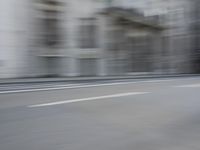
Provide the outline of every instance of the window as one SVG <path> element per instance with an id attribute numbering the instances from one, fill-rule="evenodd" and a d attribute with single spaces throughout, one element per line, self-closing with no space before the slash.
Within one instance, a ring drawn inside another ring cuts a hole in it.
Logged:
<path id="1" fill-rule="evenodd" d="M 46 47 L 57 47 L 61 45 L 61 31 L 60 25 L 61 21 L 60 17 L 62 10 L 60 6 L 61 6 L 61 4 L 54 0 L 43 0 L 38 3 L 37 8 L 40 12 L 39 20 L 40 24 L 39 28 L 40 32 L 40 37 L 39 37 L 41 44 L 42 45 Z"/>
<path id="2" fill-rule="evenodd" d="M 96 19 L 94 18 L 83 18 L 85 19 L 81 19 L 80 23 L 79 36 L 79 47 L 82 48 L 96 48 L 97 46 L 97 32 Z"/>

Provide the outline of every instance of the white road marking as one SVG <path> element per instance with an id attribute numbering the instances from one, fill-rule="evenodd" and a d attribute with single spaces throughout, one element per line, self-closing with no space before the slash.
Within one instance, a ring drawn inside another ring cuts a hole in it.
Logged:
<path id="1" fill-rule="evenodd" d="M 155 80 L 139 81 L 127 82 L 123 82 L 107 83 L 99 84 L 83 85 L 68 86 L 56 87 L 46 88 L 30 89 L 16 90 L 4 91 L 0 91 L 0 94 L 6 94 L 17 93 L 32 92 L 44 91 L 57 90 L 71 89 L 82 88 L 98 87 L 105 86 L 121 85 L 124 85 L 138 83 L 153 83 L 162 82 L 175 81 L 171 79 L 169 80 L 170 79 L 166 79 L 164 80 Z"/>
<path id="2" fill-rule="evenodd" d="M 102 99 L 114 98 L 121 97 L 129 96 L 134 95 L 140 95 L 150 93 L 148 92 L 132 92 L 128 93 L 122 93 L 118 94 L 108 95 L 93 97 L 84 98 L 76 99 L 61 101 L 46 103 L 34 105 L 27 106 L 30 108 L 41 107 L 49 106 L 58 105 L 65 104 L 74 103 L 86 101 L 92 101 Z"/>
<path id="3" fill-rule="evenodd" d="M 187 85 L 183 85 L 177 86 L 175 87 L 186 88 L 199 88 L 200 86 L 200 84 L 191 84 Z"/>
<path id="4" fill-rule="evenodd" d="M 54 85 L 56 86 L 52 85 L 53 86 L 55 87 L 44 88 L 46 87 L 40 88 L 28 89 L 18 90 L 14 90 L 4 91 L 0 91 L 0 94 L 6 94 L 17 93 L 32 92 L 43 91 L 58 90 L 67 89 L 71 89 L 71 88 L 80 86 L 80 84 L 74 84 L 73 87 L 71 83 L 70 85 Z"/>

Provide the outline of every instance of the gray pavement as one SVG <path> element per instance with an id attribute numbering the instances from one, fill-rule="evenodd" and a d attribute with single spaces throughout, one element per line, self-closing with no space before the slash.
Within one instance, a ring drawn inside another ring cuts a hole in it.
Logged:
<path id="1" fill-rule="evenodd" d="M 45 85 L 37 87 L 29 86 L 27 91 L 23 90 L 18 87 L 13 88 L 15 92 L 12 93 L 13 89 L 7 88 L 2 89 L 5 93 L 0 94 L 0 149 L 3 150 L 93 150 L 185 150 L 199 150 L 200 148 L 200 92 L 200 77 L 191 78 L 178 78 L 162 79 L 136 80 L 130 80 L 103 82 L 76 83 L 76 85 L 63 83 L 55 83 L 58 89 L 50 89 L 55 84 Z M 69 88 L 61 88 L 63 84 Z M 38 88 L 47 90 L 34 90 Z"/>

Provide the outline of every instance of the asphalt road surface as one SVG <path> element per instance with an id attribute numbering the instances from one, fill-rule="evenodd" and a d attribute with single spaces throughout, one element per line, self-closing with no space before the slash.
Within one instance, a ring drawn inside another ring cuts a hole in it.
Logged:
<path id="1" fill-rule="evenodd" d="M 53 83 L 44 85 L 5 85 L 0 87 L 0 150 L 200 150 L 200 77 L 192 77 L 190 78 L 178 78 L 160 79 L 138 80 L 133 80 L 81 83 Z"/>

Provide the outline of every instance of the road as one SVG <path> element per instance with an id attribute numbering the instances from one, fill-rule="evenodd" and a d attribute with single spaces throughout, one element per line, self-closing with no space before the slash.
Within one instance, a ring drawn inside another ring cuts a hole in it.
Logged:
<path id="1" fill-rule="evenodd" d="M 200 150 L 200 77 L 189 77 L 186 78 L 150 79 L 142 80 L 117 80 L 102 82 L 74 83 L 56 83 L 37 85 L 5 85 L 0 87 L 0 149 L 3 150 Z"/>

